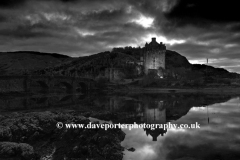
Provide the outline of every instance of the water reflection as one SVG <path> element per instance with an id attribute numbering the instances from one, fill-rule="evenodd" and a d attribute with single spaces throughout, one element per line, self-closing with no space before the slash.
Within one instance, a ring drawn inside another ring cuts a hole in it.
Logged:
<path id="1" fill-rule="evenodd" d="M 201 129 L 168 129 L 167 133 L 156 142 L 151 141 L 144 133 L 141 129 L 134 129 L 132 132 L 126 129 L 123 131 L 127 133 L 125 140 L 122 144 L 127 147 L 135 147 L 136 151 L 133 153 L 129 152 L 125 152 L 124 160 L 132 159 L 133 160 L 166 160 L 187 159 L 200 160 L 204 159 L 208 160 L 217 159 L 222 160 L 233 159 L 235 160 L 240 159 L 240 155 L 239 151 L 240 145 L 240 123 L 239 125 L 240 117 L 239 98 L 234 98 L 226 102 L 213 104 L 207 107 L 203 106 L 197 106 L 190 108 L 189 112 L 186 115 L 172 122 L 178 124 L 188 124 L 197 122 L 201 124 Z"/>
<path id="2" fill-rule="evenodd" d="M 72 109 L 77 111 L 88 112 L 88 111 L 102 113 L 106 112 L 116 113 L 109 119 L 114 123 L 125 123 L 130 124 L 135 122 L 139 124 L 145 123 L 150 124 L 165 124 L 168 122 L 179 124 L 191 124 L 196 122 L 200 123 L 201 129 L 170 129 L 166 130 L 160 129 L 153 130 L 147 129 L 132 129 L 131 131 L 127 129 L 122 129 L 126 134 L 125 140 L 121 144 L 126 148 L 134 147 L 137 151 L 133 152 L 125 151 L 124 160 L 161 160 L 200 159 L 240 159 L 240 154 L 238 151 L 240 147 L 240 113 L 239 98 L 233 98 L 232 96 L 222 95 L 183 94 L 137 94 L 128 96 L 122 95 L 109 96 L 83 95 L 45 95 L 29 97 L 0 98 L 1 110 L 8 111 L 18 111 L 27 110 L 29 111 L 37 109 L 48 110 L 51 108 Z M 104 121 L 107 116 L 101 116 Z"/>
<path id="3" fill-rule="evenodd" d="M 42 94 L 44 95 L 39 95 L 20 97 L 22 96 L 14 97 L 0 97 L 0 106 L 1 104 L 0 110 L 7 111 L 20 111 L 29 110 L 29 111 L 38 109 L 47 110 L 50 108 L 56 108 L 63 107 L 67 109 L 75 106 L 79 104 L 83 101 L 87 99 L 86 95 L 78 94 L 73 95 L 69 94 L 70 95 L 62 94 L 52 94 L 46 95 L 48 94 Z"/>
<path id="4" fill-rule="evenodd" d="M 157 101 L 155 100 L 144 104 L 144 119 L 143 121 L 148 124 L 165 124 L 167 122 L 166 115 L 166 108 L 164 108 L 164 102 L 162 101 Z M 147 128 L 143 130 L 145 131 L 147 136 L 150 135 L 152 136 L 153 140 L 153 141 L 157 141 L 157 138 L 159 135 L 164 136 L 165 133 L 166 135 L 167 129 L 159 128 L 154 129 L 156 130 L 152 130 L 149 128 Z"/>
<path id="5" fill-rule="evenodd" d="M 231 96 L 201 95 L 181 95 L 173 94 L 175 95 L 168 94 L 166 95 L 160 94 L 156 95 L 136 95 L 129 97 L 109 97 L 110 99 L 109 108 L 111 111 L 121 113 L 121 117 L 117 119 L 112 119 L 116 123 L 130 123 L 130 124 L 135 122 L 140 124 L 144 123 L 149 124 L 165 124 L 169 122 L 175 121 L 186 115 L 193 106 L 206 108 L 204 107 L 215 103 L 219 103 L 230 100 Z M 167 129 L 158 128 L 154 130 L 148 129 L 140 130 L 137 132 L 142 132 L 144 131 L 147 136 L 151 137 L 152 141 L 157 141 L 159 136 L 161 137 L 167 134 Z M 190 122 L 185 123 L 190 125 Z"/>
<path id="6" fill-rule="evenodd" d="M 123 123 L 132 124 L 135 122 L 141 124 L 145 123 L 148 124 L 165 124 L 169 122 L 177 120 L 188 113 L 190 109 L 194 106 L 199 107 L 222 102 L 228 101 L 232 96 L 221 95 L 223 96 L 217 95 L 187 94 L 141 94 L 125 96 L 116 95 L 114 96 L 103 96 L 75 94 L 73 95 L 60 94 L 56 95 L 45 95 L 38 95 L 23 97 L 13 97 L 1 99 L 0 98 L 1 110 L 10 111 L 20 111 L 27 110 L 29 111 L 39 109 L 44 110 L 48 110 L 52 108 L 71 109 L 75 110 L 100 112 L 109 111 L 113 113 L 117 113 L 119 115 L 111 120 L 115 123 Z M 152 137 L 152 141 L 157 141 L 158 137 L 166 135 L 167 129 L 163 129 L 159 128 L 154 130 L 148 129 L 144 129 L 145 134 Z"/>

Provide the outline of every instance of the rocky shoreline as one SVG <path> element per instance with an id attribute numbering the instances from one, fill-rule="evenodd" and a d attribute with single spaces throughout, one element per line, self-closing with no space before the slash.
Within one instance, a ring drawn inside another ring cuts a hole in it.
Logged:
<path id="1" fill-rule="evenodd" d="M 73 112 L 64 113 L 60 112 L 51 112 L 48 111 L 44 112 L 18 113 L 12 113 L 8 115 L 0 116 L 0 159 L 7 160 L 11 159 L 32 160 L 46 160 L 51 159 L 55 160 L 72 159 L 88 159 L 86 158 L 102 160 L 104 159 L 113 160 L 121 160 L 123 157 L 123 151 L 124 149 L 121 145 L 121 141 L 123 141 L 125 137 L 125 133 L 119 129 L 109 129 L 106 131 L 103 129 L 69 129 L 63 128 L 59 130 L 56 126 L 57 122 L 82 124 L 87 125 L 90 121 L 89 119 Z M 100 123 L 96 121 L 95 123 Z"/>

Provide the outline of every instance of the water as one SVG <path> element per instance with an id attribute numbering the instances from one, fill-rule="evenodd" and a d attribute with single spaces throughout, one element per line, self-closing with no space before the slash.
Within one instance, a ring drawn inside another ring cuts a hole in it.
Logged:
<path id="1" fill-rule="evenodd" d="M 131 124 L 135 122 L 138 124 L 148 123 L 146 124 L 165 124 L 169 122 L 176 124 L 192 124 L 198 122 L 201 128 L 193 129 L 177 129 L 157 130 L 153 131 L 140 128 L 131 130 L 127 129 L 121 129 L 127 134 L 122 144 L 126 149 L 131 147 L 136 148 L 134 152 L 124 150 L 124 160 L 193 160 L 203 160 L 207 159 L 211 160 L 240 159 L 240 102 L 239 97 L 226 95 L 180 94 L 137 94 L 132 95 L 99 96 L 93 95 L 45 95 L 30 97 L 18 97 L 4 98 L 0 99 L 1 108 L 2 114 L 6 114 L 10 112 L 23 112 L 53 110 L 60 110 L 58 111 L 71 110 L 85 112 L 91 111 L 100 112 L 109 111 L 118 115 L 109 119 L 114 123 L 124 123 Z"/>
<path id="2" fill-rule="evenodd" d="M 240 146 L 240 111 L 239 98 L 235 98 L 223 103 L 218 103 L 211 105 L 203 107 L 192 107 L 186 115 L 172 122 L 178 124 L 187 124 L 196 122 L 200 123 L 200 129 L 168 129 L 166 134 L 163 136 L 159 135 L 156 141 L 152 141 L 152 136 L 150 135 L 147 136 L 145 131 L 142 129 L 134 129 L 130 131 L 125 128 L 126 135 L 125 139 L 122 143 L 123 146 L 127 147 L 133 147 L 137 150 L 133 153 L 131 152 L 125 151 L 125 155 L 124 160 L 166 160 L 190 158 L 195 159 L 211 159 L 215 160 L 230 159 L 240 159 L 240 152 L 239 154 Z"/>

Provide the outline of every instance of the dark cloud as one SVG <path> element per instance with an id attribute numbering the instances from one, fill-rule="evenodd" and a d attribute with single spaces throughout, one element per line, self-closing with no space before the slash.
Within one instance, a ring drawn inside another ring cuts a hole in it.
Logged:
<path id="1" fill-rule="evenodd" d="M 0 23 L 3 22 L 7 21 L 7 17 L 6 17 L 2 15 L 0 15 Z"/>
<path id="2" fill-rule="evenodd" d="M 27 1 L 25 0 L 1 0 L 0 3 L 0 8 L 10 8 L 17 7 L 22 5 Z"/>
<path id="3" fill-rule="evenodd" d="M 182 19 L 182 21 L 178 20 L 181 22 L 185 21 L 184 23 L 188 24 L 189 22 L 194 21 L 194 22 L 202 20 L 207 20 L 215 22 L 238 22 L 240 21 L 240 17 L 238 15 L 239 9 L 238 5 L 238 1 L 232 0 L 228 1 L 224 0 L 210 0 L 212 1 L 206 0 L 178 0 L 178 2 L 176 6 L 175 5 L 171 11 L 165 15 L 169 18 L 173 18 Z"/>
<path id="4" fill-rule="evenodd" d="M 44 30 L 44 31 L 33 29 L 35 28 L 29 27 L 19 26 L 19 27 L 12 29 L 4 29 L 0 30 L 0 32 L 1 36 L 10 37 L 20 39 L 31 38 L 48 37 L 52 34 L 50 33 L 52 32 L 48 33 Z"/>
<path id="5" fill-rule="evenodd" d="M 230 29 L 231 29 L 232 32 L 240 32 L 240 23 L 238 23 L 233 25 L 232 25 Z"/>

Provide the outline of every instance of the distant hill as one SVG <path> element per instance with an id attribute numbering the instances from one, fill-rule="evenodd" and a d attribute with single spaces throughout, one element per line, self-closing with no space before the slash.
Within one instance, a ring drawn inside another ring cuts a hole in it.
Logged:
<path id="1" fill-rule="evenodd" d="M 221 68 L 217 68 L 210 66 L 202 64 L 192 64 L 192 70 L 194 71 L 203 73 L 204 75 L 208 77 L 210 76 L 214 77 L 227 78 L 235 78 L 240 77 L 240 75 L 238 73 L 234 73 L 230 72 L 225 69 Z"/>
<path id="2" fill-rule="evenodd" d="M 71 57 L 64 55 L 53 53 L 45 53 L 29 51 L 20 51 L 18 52 L 0 52 L 0 74 L 3 75 L 13 75 L 24 74 L 24 73 L 39 69 L 43 69 L 47 67 L 54 66 L 72 59 Z"/>

